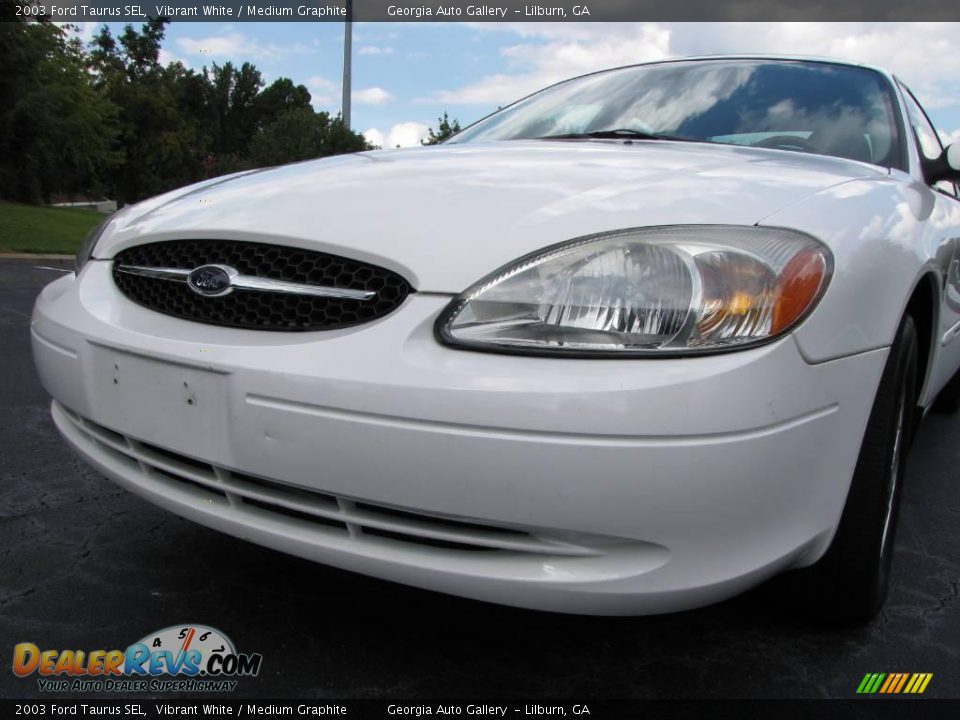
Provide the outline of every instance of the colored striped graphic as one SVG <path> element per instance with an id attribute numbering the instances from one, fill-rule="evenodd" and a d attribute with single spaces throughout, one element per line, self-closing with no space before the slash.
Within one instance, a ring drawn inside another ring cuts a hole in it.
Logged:
<path id="1" fill-rule="evenodd" d="M 933 673 L 867 673 L 863 678 L 856 691 L 857 694 L 923 694 L 932 679 Z"/>

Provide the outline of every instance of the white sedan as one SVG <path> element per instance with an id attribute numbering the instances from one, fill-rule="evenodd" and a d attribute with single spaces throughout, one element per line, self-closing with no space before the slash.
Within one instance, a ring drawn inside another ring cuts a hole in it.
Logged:
<path id="1" fill-rule="evenodd" d="M 72 274 L 43 289 L 32 319 L 32 348 L 57 427 L 71 446 L 102 474 L 161 507 L 226 533 L 315 561 L 425 588 L 516 606 L 589 614 L 658 614 L 720 601 L 787 570 L 810 593 L 808 607 L 833 620 L 862 621 L 876 614 L 886 595 L 907 448 L 919 417 L 934 403 L 957 405 L 960 352 L 960 146 L 945 148 L 909 89 L 885 71 L 851 64 L 795 59 L 730 57 L 661 62 L 600 72 L 557 84 L 487 117 L 438 147 L 368 152 L 216 178 L 124 208 L 90 236 Z"/>

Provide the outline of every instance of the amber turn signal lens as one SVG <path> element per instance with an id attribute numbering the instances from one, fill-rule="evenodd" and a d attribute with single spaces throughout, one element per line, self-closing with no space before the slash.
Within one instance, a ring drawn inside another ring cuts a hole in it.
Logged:
<path id="1" fill-rule="evenodd" d="M 811 305 L 821 290 L 827 271 L 827 262 L 822 253 L 816 249 L 811 248 L 803 250 L 796 255 L 784 266 L 777 283 L 775 295 L 776 299 L 772 317 L 771 334 L 776 334 L 793 324 Z"/>

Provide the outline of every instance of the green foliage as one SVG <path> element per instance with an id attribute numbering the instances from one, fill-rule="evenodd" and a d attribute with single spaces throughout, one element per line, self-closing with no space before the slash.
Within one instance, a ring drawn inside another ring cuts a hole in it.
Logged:
<path id="1" fill-rule="evenodd" d="M 117 106 L 99 96 L 86 69 L 86 57 L 79 41 L 67 41 L 65 31 L 49 23 L 0 22 L 0 192 L 10 198 L 28 201 L 48 200 L 53 192 L 98 191 L 107 172 L 119 163 L 121 157 L 114 146 L 117 135 Z"/>
<path id="2" fill-rule="evenodd" d="M 232 63 L 228 62 L 221 66 L 214 64 L 208 79 L 212 91 L 211 102 L 216 124 L 215 143 L 212 149 L 218 155 L 242 154 L 244 150 L 249 144 L 257 130 L 259 122 L 257 107 L 257 100 L 263 84 L 260 72 L 250 63 L 245 63 L 239 68 L 235 68 Z"/>
<path id="3" fill-rule="evenodd" d="M 429 130 L 429 136 L 426 140 L 422 141 L 422 145 L 433 145 L 438 144 L 449 138 L 462 130 L 458 120 L 454 119 L 452 123 L 449 120 L 446 110 L 441 117 L 438 118 L 438 128 L 436 132 L 431 128 Z"/>
<path id="4" fill-rule="evenodd" d="M 310 91 L 284 77 L 266 87 L 258 68 L 248 62 L 237 66 L 230 62 L 196 71 L 175 62 L 162 65 L 160 59 L 167 20 L 150 20 L 138 30 L 129 25 L 115 35 L 104 25 L 87 49 L 50 22 L 0 22 L 0 197 L 30 202 L 47 201 L 55 192 L 115 197 L 121 206 L 207 177 L 248 168 L 370 149 L 362 136 L 345 128 L 339 118 L 312 111 Z"/>
<path id="5" fill-rule="evenodd" d="M 346 129 L 339 115 L 332 118 L 325 112 L 315 112 L 310 108 L 301 107 L 288 110 L 266 125 L 251 143 L 251 158 L 256 166 L 275 165 L 313 158 L 366 150 L 370 149 L 363 136 Z"/>
<path id="6" fill-rule="evenodd" d="M 40 207 L 0 202 L 0 252 L 73 253 L 77 251 L 82 240 L 90 230 L 104 219 L 105 215 L 87 209 Z"/>
<path id="7" fill-rule="evenodd" d="M 262 127 L 289 110 L 311 108 L 311 95 L 304 85 L 294 85 L 293 81 L 288 78 L 279 78 L 260 93 L 256 100 L 256 113 Z"/>
<path id="8" fill-rule="evenodd" d="M 123 162 L 112 175 L 108 190 L 121 204 L 153 195 L 200 178 L 203 174 L 204 107 L 201 101 L 190 114 L 181 104 L 186 84 L 193 82 L 196 90 L 202 91 L 195 78 L 178 63 L 165 68 L 159 64 L 160 45 L 164 35 L 165 21 L 149 21 L 139 33 L 128 25 L 115 41 L 106 25 L 95 39 L 90 57 L 102 97 L 119 108 L 118 150 L 123 154 Z"/>

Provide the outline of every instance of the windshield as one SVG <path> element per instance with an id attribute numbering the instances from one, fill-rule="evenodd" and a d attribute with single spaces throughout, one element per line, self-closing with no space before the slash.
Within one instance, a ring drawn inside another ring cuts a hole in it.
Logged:
<path id="1" fill-rule="evenodd" d="M 880 73 L 864 68 L 817 62 L 757 60 L 710 60 L 671 62 L 611 70 L 560 83 L 524 99 L 476 123 L 448 141 L 452 143 L 486 142 L 495 140 L 605 137 L 664 136 L 669 138 L 800 151 L 843 157 L 889 167 L 902 167 L 900 142 L 890 85 Z"/>

